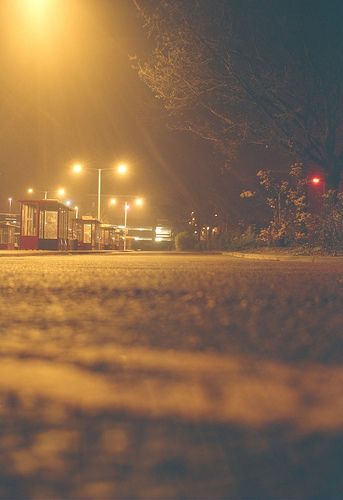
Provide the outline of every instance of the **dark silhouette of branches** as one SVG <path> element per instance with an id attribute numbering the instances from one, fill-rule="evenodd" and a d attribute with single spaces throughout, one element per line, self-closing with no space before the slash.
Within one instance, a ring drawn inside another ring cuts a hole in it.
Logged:
<path id="1" fill-rule="evenodd" d="M 337 189 L 343 166 L 342 114 L 343 56 L 343 33 L 340 24 L 343 7 L 334 2 L 312 1 L 305 0 L 284 2 L 245 0 L 200 0 L 189 2 L 170 0 L 134 0 L 143 18 L 147 33 L 154 43 L 154 50 L 139 65 L 139 74 L 168 111 L 173 125 L 177 128 L 190 131 L 210 141 L 232 158 L 241 144 L 278 144 L 292 153 L 298 161 L 315 163 L 324 170 L 328 187 Z"/>

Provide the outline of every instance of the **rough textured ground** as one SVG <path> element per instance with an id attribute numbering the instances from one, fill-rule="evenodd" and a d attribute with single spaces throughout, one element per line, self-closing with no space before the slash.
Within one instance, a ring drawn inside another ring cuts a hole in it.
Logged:
<path id="1" fill-rule="evenodd" d="M 342 402 L 343 263 L 338 260 L 323 262 L 275 262 L 234 259 L 226 256 L 132 255 L 5 257 L 0 258 L 0 498 L 33 499 L 62 498 L 177 499 L 337 499 L 342 497 L 341 463 L 343 411 Z"/>

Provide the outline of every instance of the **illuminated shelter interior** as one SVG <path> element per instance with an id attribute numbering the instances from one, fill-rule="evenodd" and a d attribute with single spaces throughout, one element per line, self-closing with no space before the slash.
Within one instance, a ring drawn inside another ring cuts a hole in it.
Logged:
<path id="1" fill-rule="evenodd" d="M 72 231 L 72 222 L 75 217 L 75 211 L 57 200 L 53 199 L 45 200 L 20 200 L 21 210 L 20 249 L 47 250 L 64 250 L 69 249 L 73 238 Z"/>
<path id="2" fill-rule="evenodd" d="M 15 248 L 15 233 L 16 227 L 15 225 L 8 222 L 0 222 L 0 249 L 6 249 L 11 250 Z"/>
<path id="3" fill-rule="evenodd" d="M 101 242 L 100 221 L 96 219 L 89 217 L 85 217 L 81 219 L 75 219 L 73 222 L 73 233 L 75 237 L 77 249 L 86 250 L 96 250 L 101 248 Z"/>

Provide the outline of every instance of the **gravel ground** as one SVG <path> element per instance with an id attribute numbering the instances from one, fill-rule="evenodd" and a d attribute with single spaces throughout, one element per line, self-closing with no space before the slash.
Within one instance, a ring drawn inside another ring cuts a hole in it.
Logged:
<path id="1" fill-rule="evenodd" d="M 340 467 L 343 414 L 342 399 L 343 263 L 339 260 L 316 262 L 247 260 L 225 256 L 129 254 L 21 257 L 9 256 L 0 259 L 0 354 L 0 499 L 88 498 L 149 499 L 339 499 L 343 490 Z"/>

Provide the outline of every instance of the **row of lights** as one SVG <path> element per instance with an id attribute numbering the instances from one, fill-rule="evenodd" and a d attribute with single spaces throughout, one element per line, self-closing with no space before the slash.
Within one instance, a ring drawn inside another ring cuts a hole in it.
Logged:
<path id="1" fill-rule="evenodd" d="M 128 173 L 128 169 L 127 164 L 121 163 L 114 169 L 110 167 L 106 168 L 96 168 L 86 167 L 79 163 L 75 163 L 72 167 L 72 172 L 75 174 L 81 174 L 85 170 L 94 170 L 98 172 L 98 211 L 97 216 L 100 221 L 101 201 L 101 177 L 103 171 L 113 170 L 120 175 L 124 175 Z M 36 191 L 32 188 L 27 189 L 27 193 L 31 195 L 36 192 L 44 194 L 44 199 L 47 199 L 49 191 L 46 190 Z M 66 192 L 64 188 L 60 188 L 55 191 L 56 195 L 61 198 L 65 196 Z M 134 202 L 137 207 L 141 207 L 143 204 L 143 198 L 136 198 Z M 117 198 L 111 198 L 109 204 L 111 207 L 117 204 Z M 12 197 L 8 198 L 10 213 L 12 206 Z M 128 210 L 131 206 L 125 201 L 125 210 Z M 71 201 L 68 200 L 64 203 L 68 206 L 71 206 Z M 76 206 L 74 208 L 78 213 L 78 207 Z"/>

